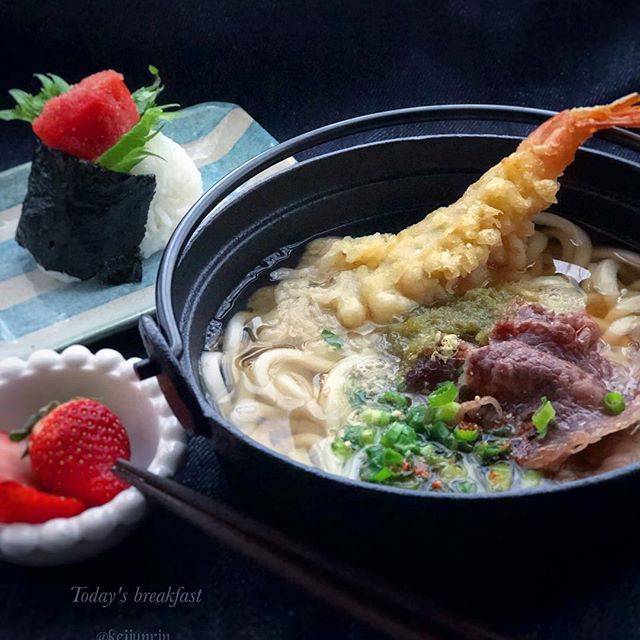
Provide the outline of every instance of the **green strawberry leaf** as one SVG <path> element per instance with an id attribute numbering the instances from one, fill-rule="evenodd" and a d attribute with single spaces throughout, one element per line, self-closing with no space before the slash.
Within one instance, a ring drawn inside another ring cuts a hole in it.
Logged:
<path id="1" fill-rule="evenodd" d="M 9 436 L 10 440 L 14 442 L 20 442 L 28 438 L 36 425 L 41 420 L 58 407 L 61 403 L 57 401 L 53 401 L 41 408 L 28 419 L 21 429 L 12 431 Z"/>

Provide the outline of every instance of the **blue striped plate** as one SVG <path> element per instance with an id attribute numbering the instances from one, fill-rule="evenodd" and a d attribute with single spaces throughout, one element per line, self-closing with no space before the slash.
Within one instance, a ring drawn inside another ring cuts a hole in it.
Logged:
<path id="1" fill-rule="evenodd" d="M 0 173 L 0 357 L 28 355 L 32 350 L 39 348 L 59 349 L 76 342 L 85 342 L 114 332 L 134 323 L 141 314 L 154 311 L 154 285 L 161 254 L 157 253 L 143 262 L 143 277 L 141 282 L 109 287 L 93 281 L 62 283 L 39 271 L 32 256 L 15 242 L 14 236 L 22 201 L 26 193 L 30 164 L 25 164 Z M 226 103 L 205 103 L 184 110 L 185 116 L 168 123 L 162 132 L 184 146 L 201 170 L 205 191 L 227 173 L 261 152 L 276 144 L 275 140 L 243 110 L 235 105 Z"/>

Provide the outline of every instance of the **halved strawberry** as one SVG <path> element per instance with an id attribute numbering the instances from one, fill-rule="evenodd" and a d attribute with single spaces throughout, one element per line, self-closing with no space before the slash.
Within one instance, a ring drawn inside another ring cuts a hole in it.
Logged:
<path id="1" fill-rule="evenodd" d="M 33 470 L 41 486 L 49 492 L 79 499 L 91 506 L 103 505 L 128 486 L 110 471 L 118 458 L 130 459 L 130 443 L 126 430 L 117 416 L 101 403 L 93 399 L 79 398 L 60 405 L 53 403 L 40 412 L 29 424 L 26 431 L 12 437 L 17 438 L 30 434 L 29 451 Z"/>
<path id="2" fill-rule="evenodd" d="M 15 481 L 30 486 L 36 486 L 37 482 L 32 470 L 30 462 L 28 458 L 24 457 L 25 445 L 11 441 L 9 434 L 0 431 L 0 482 L 9 481 Z"/>
<path id="3" fill-rule="evenodd" d="M 14 481 L 0 482 L 0 523 L 22 523 L 35 524 L 42 523 L 55 518 L 68 518 L 79 514 L 87 508 L 85 504 L 77 499 L 48 494 L 31 487 L 26 486 Z"/>

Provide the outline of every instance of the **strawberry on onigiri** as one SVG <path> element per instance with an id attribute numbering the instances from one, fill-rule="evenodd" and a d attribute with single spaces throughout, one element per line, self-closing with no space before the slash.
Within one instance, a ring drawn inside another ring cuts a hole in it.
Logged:
<path id="1" fill-rule="evenodd" d="M 93 161 L 110 148 L 128 131 L 137 123 L 140 117 L 130 91 L 125 85 L 123 75 L 112 70 L 105 70 L 87 77 L 64 93 L 47 101 L 41 113 L 32 123 L 33 132 L 50 148 L 64 151 L 72 155 L 86 160 Z"/>

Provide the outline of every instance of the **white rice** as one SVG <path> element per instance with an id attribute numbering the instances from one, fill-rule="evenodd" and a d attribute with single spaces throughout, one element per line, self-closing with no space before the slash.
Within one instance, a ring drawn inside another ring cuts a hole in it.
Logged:
<path id="1" fill-rule="evenodd" d="M 66 273 L 47 269 L 40 264 L 36 262 L 37 269 L 46 274 L 52 278 L 66 284 L 76 282 L 82 281 L 78 278 Z"/>
<path id="2" fill-rule="evenodd" d="M 164 249 L 173 231 L 186 212 L 202 194 L 203 188 L 201 175 L 197 167 L 181 146 L 160 132 L 147 144 L 146 150 L 161 157 L 148 156 L 132 169 L 131 174 L 153 174 L 156 178 L 156 190 L 150 206 L 145 235 L 140 246 L 142 256 L 146 258 L 158 251 Z"/>

